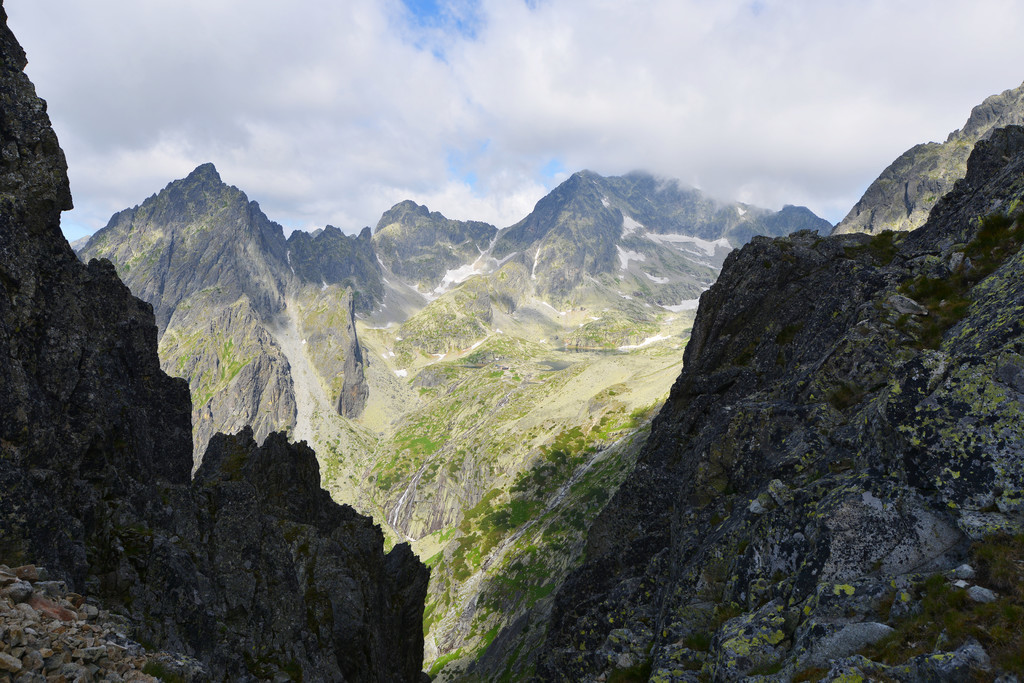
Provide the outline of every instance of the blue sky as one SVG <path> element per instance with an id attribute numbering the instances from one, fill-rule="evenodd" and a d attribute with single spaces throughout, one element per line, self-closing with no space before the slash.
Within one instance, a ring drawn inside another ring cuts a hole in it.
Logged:
<path id="1" fill-rule="evenodd" d="M 329 223 L 354 233 L 399 200 L 410 198 L 454 218 L 485 220 L 504 227 L 522 218 L 542 196 L 575 170 L 587 169 L 610 176 L 644 169 L 718 195 L 772 208 L 801 203 L 833 222 L 842 217 L 876 175 L 912 144 L 945 138 L 985 96 L 1020 85 L 1024 75 L 1024 4 L 1011 0 L 716 0 L 363 0 L 271 2 L 267 0 L 109 0 L 5 0 L 9 23 L 27 51 L 29 75 L 46 101 L 68 162 L 76 209 L 64 215 L 65 233 L 74 238 L 102 227 L 114 212 L 134 205 L 203 162 L 214 162 L 225 181 L 240 187 L 286 228 L 312 229 Z"/>

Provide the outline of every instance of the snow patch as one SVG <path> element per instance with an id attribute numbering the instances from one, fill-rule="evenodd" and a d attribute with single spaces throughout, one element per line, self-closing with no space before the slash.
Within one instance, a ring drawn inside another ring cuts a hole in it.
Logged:
<path id="1" fill-rule="evenodd" d="M 448 270 L 443 277 L 441 283 L 432 292 L 439 295 L 444 293 L 454 285 L 460 284 L 472 276 L 483 272 L 475 265 L 479 262 L 479 258 L 478 261 L 470 264 L 463 265 L 458 268 Z"/>
<path id="2" fill-rule="evenodd" d="M 567 314 L 567 312 L 560 311 L 553 306 L 549 303 L 545 301 L 540 301 L 540 304 L 549 308 L 556 313 L 563 316 Z"/>
<path id="3" fill-rule="evenodd" d="M 443 277 L 441 283 L 430 293 L 436 297 L 448 291 L 454 286 L 464 282 L 473 276 L 492 273 L 518 254 L 518 252 L 514 252 L 499 260 L 490 256 L 490 247 L 486 252 L 481 250 L 477 246 L 480 256 L 473 262 L 447 271 Z"/>
<path id="4" fill-rule="evenodd" d="M 623 215 L 622 231 L 624 236 L 631 234 L 644 227 L 644 226 L 629 216 Z"/>
<path id="5" fill-rule="evenodd" d="M 677 313 L 687 311 L 695 310 L 698 308 L 699 298 L 684 300 L 679 305 L 665 306 L 661 307 L 665 309 Z"/>
<path id="6" fill-rule="evenodd" d="M 717 249 L 731 250 L 732 248 L 728 241 L 724 238 L 711 241 L 687 235 L 675 234 L 661 234 L 647 233 L 646 237 L 652 241 L 661 244 L 665 243 L 687 247 L 704 252 L 707 256 L 714 256 Z"/>
<path id="7" fill-rule="evenodd" d="M 323 279 L 322 282 L 321 291 L 322 291 L 326 290 L 328 285 L 327 284 Z"/>
<path id="8" fill-rule="evenodd" d="M 670 282 L 670 278 L 655 276 L 645 272 L 645 276 L 650 280 L 658 284 L 666 284 Z"/>
<path id="9" fill-rule="evenodd" d="M 746 209 L 740 206 L 735 207 L 739 216 L 743 216 L 747 213 Z"/>
<path id="10" fill-rule="evenodd" d="M 610 207 L 610 202 L 607 196 L 603 196 L 601 201 L 603 205 L 606 209 Z"/>
<path id="11" fill-rule="evenodd" d="M 621 246 L 616 245 L 616 250 L 617 250 L 620 263 L 620 269 L 625 271 L 628 267 L 629 260 L 635 260 L 641 262 L 646 260 L 646 256 L 638 252 L 624 250 Z"/>
<path id="12" fill-rule="evenodd" d="M 637 345 L 626 345 L 617 348 L 623 351 L 638 349 L 663 340 L 670 339 L 670 336 L 658 335 L 645 339 Z"/>
<path id="13" fill-rule="evenodd" d="M 394 373 L 397 377 L 403 378 L 407 377 L 408 373 L 409 372 L 405 369 L 398 369 L 400 370 L 395 370 Z"/>

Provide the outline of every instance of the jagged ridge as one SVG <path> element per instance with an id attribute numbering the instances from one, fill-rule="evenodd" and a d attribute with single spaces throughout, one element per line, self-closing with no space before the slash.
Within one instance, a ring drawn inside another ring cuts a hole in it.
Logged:
<path id="1" fill-rule="evenodd" d="M 977 141 L 987 139 L 997 128 L 1024 123 L 1024 84 L 987 98 L 973 109 L 963 128 L 950 133 L 944 143 L 931 142 L 914 146 L 899 157 L 872 182 L 862 197 L 835 229 L 836 234 L 859 232 L 877 234 L 885 230 L 911 231 L 925 223 L 932 208 L 940 198 L 952 189 L 954 183 L 966 173 L 968 158 Z"/>

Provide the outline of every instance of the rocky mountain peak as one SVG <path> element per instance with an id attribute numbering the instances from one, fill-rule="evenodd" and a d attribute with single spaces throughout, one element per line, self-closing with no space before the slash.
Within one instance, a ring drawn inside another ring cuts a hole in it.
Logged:
<path id="1" fill-rule="evenodd" d="M 835 234 L 858 232 L 877 234 L 885 230 L 909 231 L 923 225 L 936 202 L 951 189 L 956 181 L 965 175 L 969 155 L 979 140 L 987 139 L 997 128 L 1024 123 L 1024 84 L 989 97 L 973 108 L 967 121 L 961 129 L 951 132 L 944 143 L 927 143 L 914 146 L 890 164 L 869 187 L 847 215 L 834 229 Z"/>
<path id="2" fill-rule="evenodd" d="M 375 232 L 378 232 L 385 227 L 394 224 L 414 224 L 417 219 L 423 219 L 430 218 L 432 214 L 426 205 L 421 205 L 411 200 L 404 200 L 397 203 L 390 209 L 384 212 L 376 227 Z M 440 213 L 434 212 L 434 216 L 443 220 L 444 218 Z"/>
<path id="3" fill-rule="evenodd" d="M 427 291 L 435 289 L 441 282 L 448 271 L 472 261 L 488 248 L 498 228 L 480 221 L 462 221 L 449 219 L 439 212 L 432 212 L 425 206 L 407 200 L 397 204 L 383 214 L 373 234 L 374 247 L 383 264 L 397 275 Z"/>
<path id="4" fill-rule="evenodd" d="M 185 178 L 173 181 L 140 205 L 114 215 L 106 227 L 97 232 L 80 252 L 81 259 L 107 258 L 115 265 L 119 274 L 135 293 L 152 302 L 161 332 L 165 329 L 177 307 L 188 297 L 216 288 L 229 303 L 244 294 L 258 313 L 269 319 L 283 308 L 283 298 L 288 278 L 286 247 L 282 227 L 268 219 L 258 206 L 236 187 L 224 184 L 213 165 L 208 163 L 198 167 Z"/>
<path id="5" fill-rule="evenodd" d="M 961 140 L 972 142 L 985 138 L 988 134 L 996 128 L 1024 123 L 1024 82 L 1020 86 L 986 98 L 983 102 L 973 108 L 969 117 L 962 129 L 950 133 L 946 143 Z"/>
<path id="6" fill-rule="evenodd" d="M 222 180 L 215 166 L 212 162 L 206 162 L 198 166 L 190 173 L 186 176 L 185 181 L 191 183 L 213 183 L 222 184 Z"/>

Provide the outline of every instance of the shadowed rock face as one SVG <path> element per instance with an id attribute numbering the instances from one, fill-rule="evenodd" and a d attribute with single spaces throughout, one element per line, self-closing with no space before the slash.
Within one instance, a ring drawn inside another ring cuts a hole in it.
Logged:
<path id="1" fill-rule="evenodd" d="M 364 373 L 364 361 L 355 326 L 354 294 L 350 288 L 345 293 L 348 311 L 347 323 L 343 329 L 341 335 L 344 345 L 344 352 L 343 383 L 338 404 L 338 412 L 343 416 L 354 419 L 360 415 L 365 407 L 369 392 Z"/>
<path id="2" fill-rule="evenodd" d="M 59 212 L 71 206 L 64 161 L 41 101 L 23 72 L 26 58 L 6 25 L 6 15 L 0 7 L 0 145 L 4 172 L 0 175 L 0 447 L 0 562 L 10 565 L 37 562 L 78 590 L 91 592 L 130 620 L 135 638 L 196 656 L 212 678 L 249 679 L 299 672 L 308 680 L 417 680 L 422 656 L 422 611 L 428 573 L 404 544 L 385 556 L 381 533 L 372 521 L 330 501 L 321 489 L 314 453 L 275 434 L 260 448 L 247 430 L 235 437 L 217 435 L 196 481 L 190 482 L 192 443 L 188 386 L 160 371 L 153 308 L 130 295 L 106 260 L 80 264 L 59 231 Z"/>
<path id="3" fill-rule="evenodd" d="M 1024 227 L 979 217 L 1014 209 L 1024 192 L 1024 128 L 1008 127 L 976 145 L 964 178 L 936 205 L 926 226 L 908 234 L 820 238 L 807 232 L 773 240 L 758 238 L 728 258 L 718 282 L 703 295 L 682 370 L 635 469 L 588 532 L 587 560 L 559 590 L 537 669 L 543 680 L 579 680 L 642 664 L 659 680 L 696 680 L 698 670 L 716 680 L 735 680 L 765 667 L 789 677 L 810 666 L 848 655 L 888 631 L 878 623 L 877 600 L 895 585 L 908 586 L 912 573 L 949 569 L 961 561 L 969 541 L 999 530 L 1021 531 L 1019 496 L 1024 488 L 1023 427 L 1020 420 L 1024 335 L 1018 312 L 1024 297 L 1024 253 L 1018 251 Z M 963 653 L 919 658 L 896 667 L 855 661 L 850 672 L 899 678 L 939 666 L 941 658 L 964 662 Z M 935 675 L 935 681 L 967 676 L 968 665 Z M 860 630 L 842 631 L 850 621 L 864 623 Z"/>

